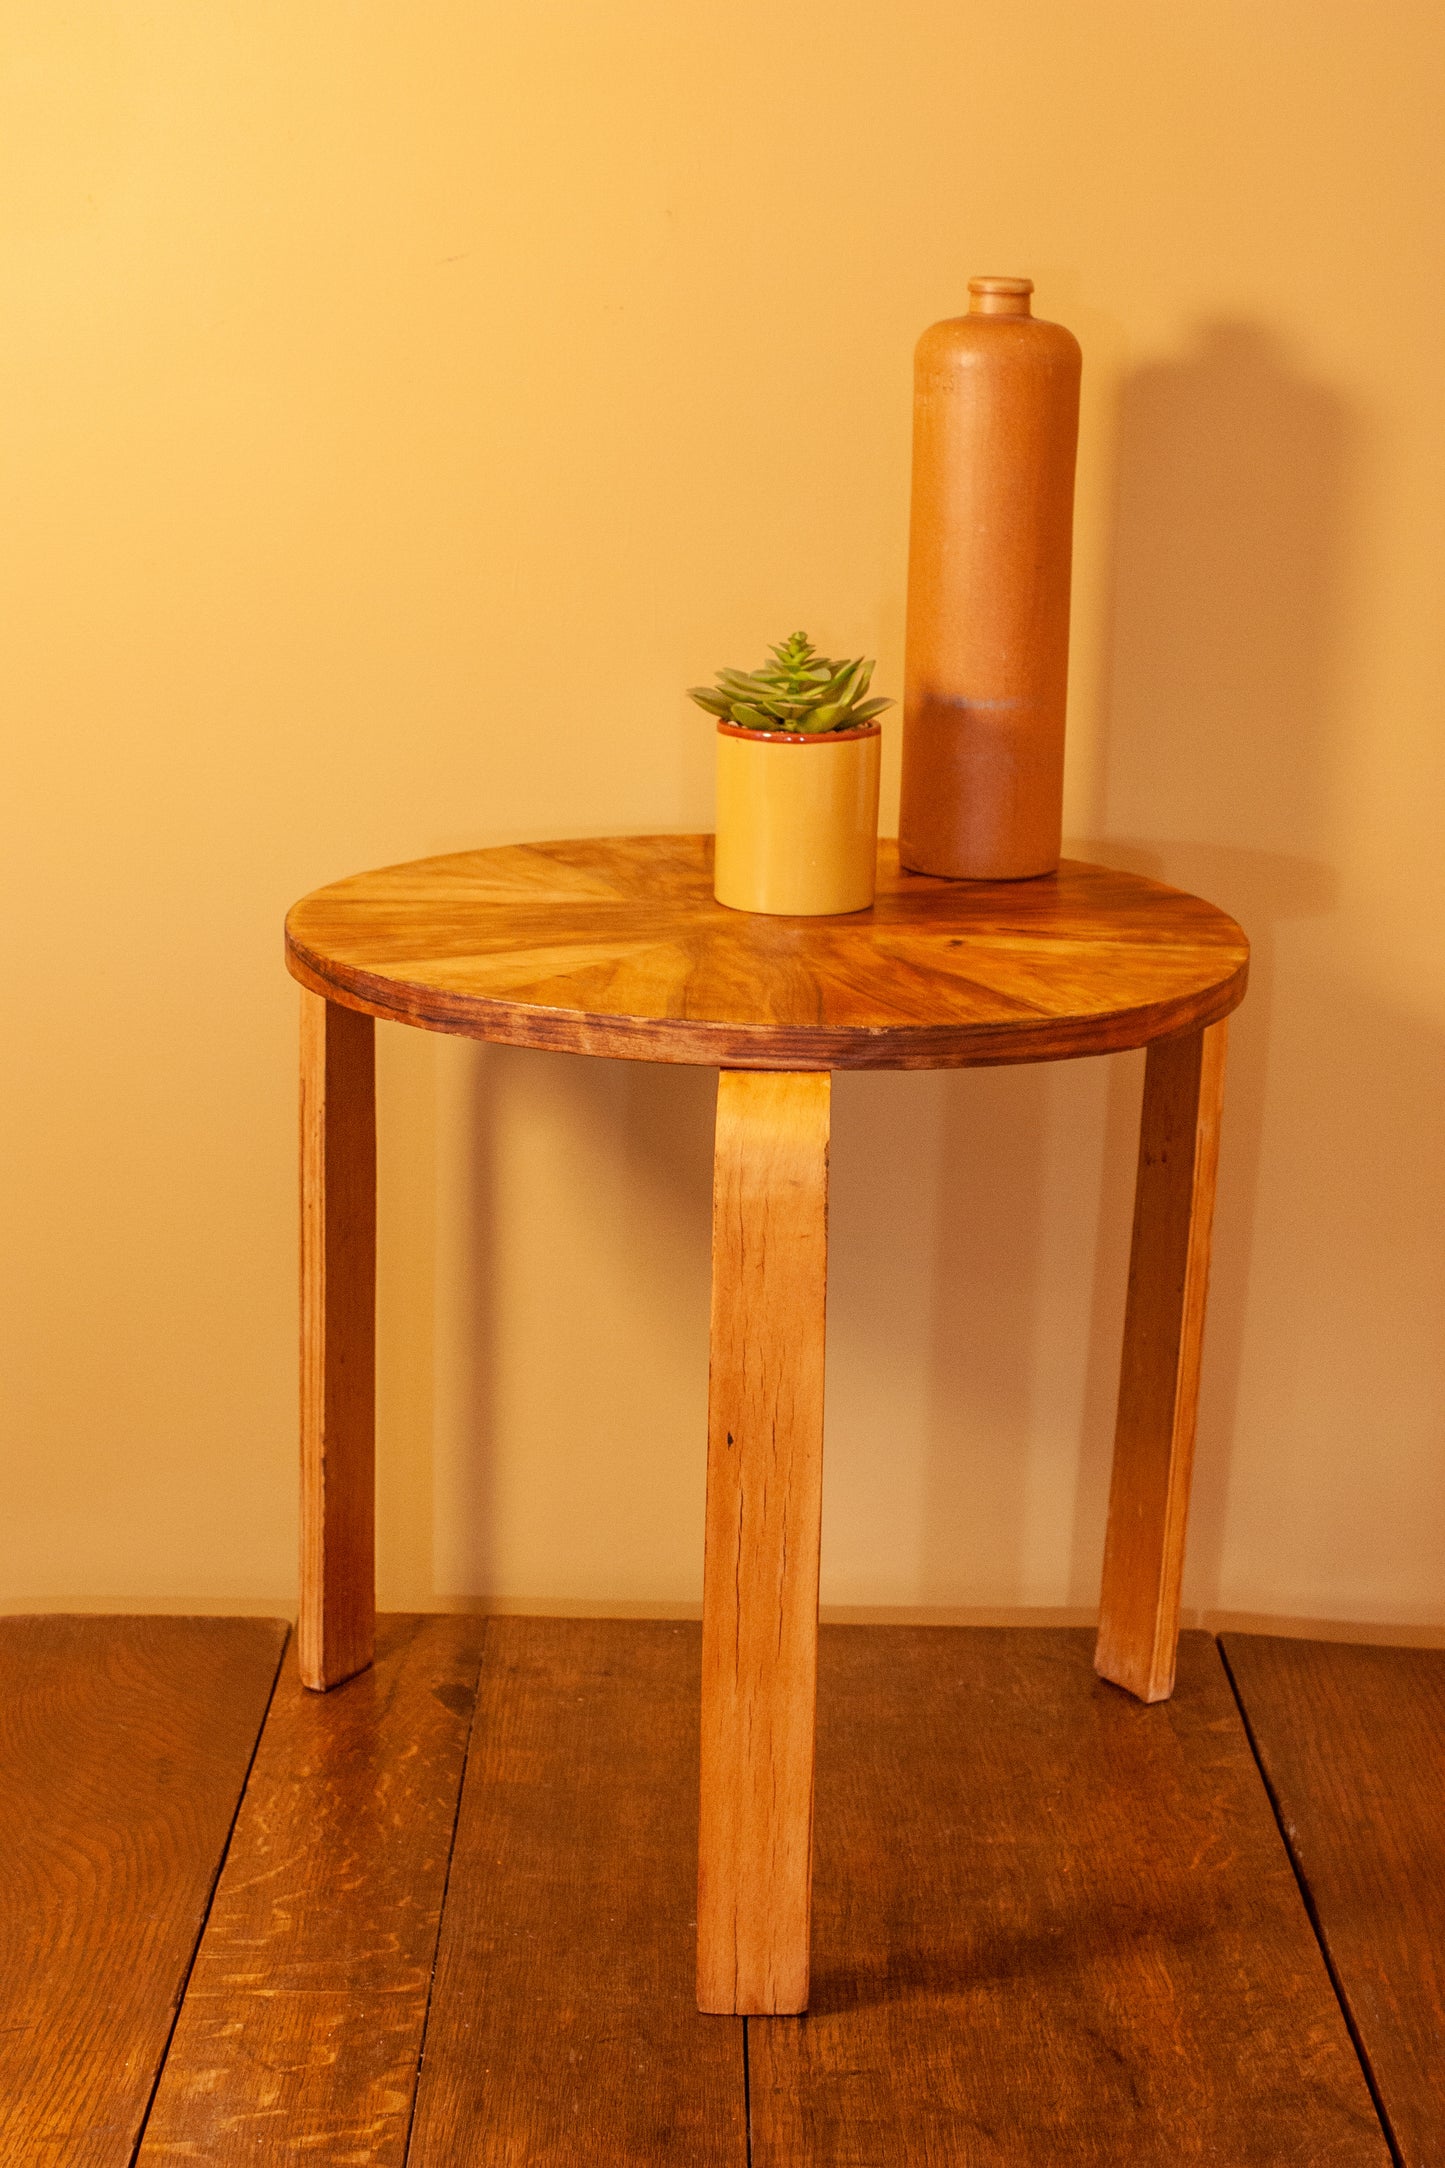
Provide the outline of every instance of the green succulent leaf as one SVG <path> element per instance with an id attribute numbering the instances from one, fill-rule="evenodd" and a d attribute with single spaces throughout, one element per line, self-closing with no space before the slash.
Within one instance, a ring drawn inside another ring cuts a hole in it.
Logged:
<path id="1" fill-rule="evenodd" d="M 769 649 L 769 660 L 752 672 L 725 667 L 718 671 L 716 687 L 690 689 L 689 697 L 707 712 L 728 719 L 742 728 L 820 733 L 854 727 L 872 719 L 894 703 L 886 699 L 866 699 L 875 663 L 863 658 L 826 658 L 816 651 L 804 632 L 798 631 Z"/>

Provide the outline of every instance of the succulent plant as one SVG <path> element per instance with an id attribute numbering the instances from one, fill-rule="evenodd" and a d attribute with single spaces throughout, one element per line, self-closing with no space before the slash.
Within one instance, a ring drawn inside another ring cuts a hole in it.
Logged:
<path id="1" fill-rule="evenodd" d="M 715 688 L 690 688 L 689 697 L 706 711 L 742 728 L 759 731 L 821 733 L 850 729 L 870 720 L 894 703 L 885 698 L 866 698 L 874 666 L 873 661 L 828 659 L 818 654 L 801 630 L 770 650 L 770 660 L 751 673 L 725 668 L 719 671 Z"/>

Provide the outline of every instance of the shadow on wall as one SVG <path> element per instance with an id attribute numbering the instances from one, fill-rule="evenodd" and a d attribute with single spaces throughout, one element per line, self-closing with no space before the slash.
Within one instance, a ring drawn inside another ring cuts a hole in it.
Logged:
<path id="1" fill-rule="evenodd" d="M 1106 734 L 1096 773 L 1098 834 L 1190 835 L 1312 859 L 1328 851 L 1340 732 L 1339 633 L 1347 606 L 1344 549 L 1357 453 L 1355 427 L 1338 395 L 1297 372 L 1267 331 L 1228 322 L 1205 328 L 1184 357 L 1147 366 L 1124 380 L 1119 396 L 1113 566 L 1109 594 L 1102 703 Z M 1295 910 L 1297 876 L 1285 875 Z"/>
<path id="2" fill-rule="evenodd" d="M 1136 371 L 1119 393 L 1116 501 L 1099 752 L 1090 838 L 1070 850 L 1200 891 L 1240 919 L 1255 945 L 1251 992 L 1234 1024 L 1188 1585 L 1191 1602 L 1217 1601 L 1245 1341 L 1245 1314 L 1277 989 L 1278 928 L 1330 914 L 1336 899 L 1331 821 L 1341 719 L 1337 634 L 1345 604 L 1343 549 L 1356 448 L 1353 422 L 1335 394 L 1299 373 L 1264 329 L 1223 323 L 1203 330 L 1187 354 Z M 864 1189 L 840 1167 L 852 1239 L 886 1257 L 899 1200 L 931 1187 L 936 1203 L 925 1268 L 894 1258 L 932 1310 L 925 1480 L 918 1510 L 919 1601 L 1095 1601 L 1103 1546 L 1143 1066 L 1137 1054 L 1055 1071 L 979 1072 L 942 1077 L 932 1121 L 912 1125 L 913 1155 L 932 1157 L 929 1171 L 893 1163 Z M 1069 1470 L 1076 1471 L 1071 1536 L 1044 1598 L 1029 1593 L 1030 1517 Z M 847 1331 L 877 1334 L 873 1361 L 887 1369 L 901 1320 L 868 1310 L 859 1293 L 848 1305 Z M 1081 1151 L 1099 1172 L 1085 1245 L 1060 1219 L 1091 1207 L 1070 1162 Z M 906 1123 L 903 1098 L 913 1079 L 871 1086 L 871 1118 Z M 1092 1301 L 1083 1316 L 1068 1307 L 1067 1274 L 1092 1269 Z M 1058 1334 L 1073 1334 L 1074 1381 L 1058 1377 Z M 870 1367 L 854 1348 L 849 1369 Z"/>
<path id="3" fill-rule="evenodd" d="M 1253 1462 L 1245 1510 L 1268 1511 L 1268 1491 L 1307 1523 L 1316 1468 L 1352 1429 L 1363 1452 L 1343 1478 L 1364 1513 L 1382 1503 L 1369 1431 L 1391 1392 L 1371 1393 L 1376 1291 L 1400 1276 L 1419 1199 L 1378 1159 L 1388 1134 L 1418 1134 L 1441 1052 L 1433 1032 L 1385 1007 L 1350 968 L 1334 918 L 1348 818 L 1343 636 L 1350 602 L 1347 552 L 1361 452 L 1359 426 L 1337 394 L 1302 374 L 1266 329 L 1233 321 L 1205 327 L 1183 357 L 1146 367 L 1125 382 L 1120 401 L 1114 562 L 1095 805 L 1093 856 L 1207 895 L 1242 922 L 1254 946 L 1250 992 L 1233 1022 L 1185 1602 L 1229 1602 L 1223 1558 L 1234 1463 L 1246 1433 Z M 1106 1413 L 1115 1382 L 1118 1265 L 1102 1256 L 1075 1538 L 1075 1580 L 1098 1559 L 1107 1491 Z M 1328 1551 L 1351 1526 L 1347 1495 L 1313 1529 L 1316 1584 L 1332 1579 Z M 1111 1094 L 1105 1153 L 1115 1182 L 1134 1143 L 1118 1085 Z M 1254 1528 L 1230 1545 L 1263 1560 L 1283 1533 Z M 1343 1572 L 1323 1600 L 1372 1602 Z M 1282 1471 L 1260 1489 L 1265 1457 Z M 1384 1370 L 1403 1352 L 1396 1334 Z M 1331 1377 L 1330 1339 L 1342 1350 Z"/>
<path id="4" fill-rule="evenodd" d="M 468 1045 L 460 1053 L 457 1153 L 469 1167 L 469 1192 L 450 1219 L 460 1250 L 445 1278 L 459 1295 L 442 1364 L 457 1394 L 440 1412 L 448 1452 L 439 1591 L 592 1602 L 692 1599 L 700 1575 L 707 1374 L 709 1213 L 714 1076 L 710 1070 Z"/>
<path id="5" fill-rule="evenodd" d="M 1030 1509 L 1041 1488 L 1035 1463 L 1039 1430 L 1050 1422 L 1051 1284 L 1059 1275 L 1048 1224 L 1051 1123 L 1058 1115 L 1053 1076 L 1041 1067 L 928 1073 L 841 1075 L 835 1084 L 830 1270 L 828 1456 L 824 1517 L 824 1602 L 968 1605 L 1063 1600 L 1030 1592 L 1029 1562 L 1041 1535 Z M 1073 1259 L 1087 1296 L 1087 1236 Z M 1074 1435 L 1072 1410 L 1054 1427 Z"/>
<path id="6" fill-rule="evenodd" d="M 1356 455 L 1354 423 L 1336 393 L 1302 375 L 1264 327 L 1228 321 L 1203 327 L 1190 352 L 1127 377 L 1120 392 L 1114 537 L 1094 813 L 1096 857 L 1204 894 L 1238 918 L 1252 941 L 1251 990 L 1232 1023 L 1186 1600 L 1218 1601 L 1232 1450 L 1237 1433 L 1252 1245 L 1278 984 L 1278 930 L 1285 921 L 1328 916 L 1337 902 L 1332 815 L 1341 728 L 1339 632 L 1347 605 L 1344 548 Z M 1103 1271 L 1090 1354 L 1090 1411 L 1076 1513 L 1075 1576 L 1101 1547 L 1108 1478 L 1107 1415 L 1114 1392 L 1119 1269 Z M 1135 1144 L 1117 1086 L 1111 1093 L 1105 1146 L 1113 1180 Z"/>

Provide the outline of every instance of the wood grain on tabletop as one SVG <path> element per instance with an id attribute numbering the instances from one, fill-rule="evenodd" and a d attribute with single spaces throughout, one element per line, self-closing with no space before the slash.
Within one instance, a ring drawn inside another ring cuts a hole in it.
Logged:
<path id="1" fill-rule="evenodd" d="M 1227 1019 L 1202 1031 L 1150 1045 L 1146 1061 L 1132 1244 L 1096 1659 L 1100 1674 L 1149 1702 L 1172 1692 L 1193 1458 L 1224 1086 Z"/>
<path id="2" fill-rule="evenodd" d="M 306 1686 L 323 1690 L 351 1676 L 371 1661 L 374 1629 L 376 1162 L 374 1027 L 372 1019 L 302 991 L 300 1050 L 301 1289 L 300 1294 L 301 1566 L 298 1634 L 300 1675 Z"/>
<path id="3" fill-rule="evenodd" d="M 823 1445 L 828 1156 L 831 1081 L 828 1075 L 725 1070 L 719 1076 L 713 1209 L 711 1345 L 702 1676 L 697 1991 L 700 2008 L 714 2012 L 800 2012 L 808 1998 L 814 1721 Z"/>
<path id="4" fill-rule="evenodd" d="M 377 1016 L 510 1043 L 577 1052 L 708 1065 L 775 1068 L 925 1067 L 1035 1060 L 1110 1051 L 1218 1020 L 1243 998 L 1248 946 L 1236 923 L 1206 902 L 1134 875 L 1065 860 L 1057 874 L 1030 881 L 958 883 L 900 871 L 896 843 L 880 843 L 878 899 L 870 910 L 832 919 L 773 918 L 728 910 L 712 899 L 711 836 L 662 836 L 513 846 L 463 853 L 358 875 L 312 893 L 287 918 L 287 964 L 306 987 Z"/>
<path id="5" fill-rule="evenodd" d="M 271 1693 L 287 1630 L 280 1620 L 48 1617 L 0 1620 L 0 2161 L 63 2168 L 124 2168 L 130 2163 Z"/>
<path id="6" fill-rule="evenodd" d="M 820 1641 L 812 2000 L 807 2018 L 749 2023 L 752 2168 L 878 2168 L 883 2161 L 1153 2168 L 1227 2162 L 1230 2168 L 1387 2168 L 1389 2155 L 1213 1641 L 1200 1633 L 1182 1637 L 1176 1697 L 1150 1708 L 1094 1677 L 1088 1631 L 823 1627 Z"/>
<path id="7" fill-rule="evenodd" d="M 443 1926 L 409 2168 L 597 2168 L 597 2163 L 686 2163 L 692 2168 L 742 2168 L 746 2158 L 743 2021 L 699 2015 L 694 2002 L 694 1932 L 700 1634 L 697 1625 L 586 1620 L 491 1618 Z"/>
<path id="8" fill-rule="evenodd" d="M 299 2158 L 397 2168 L 403 2163 L 485 1622 L 465 1617 L 382 1617 L 374 1666 L 324 1697 L 306 1690 L 287 1656 L 146 2132 L 139 2168 L 202 2160 L 215 2168 L 281 2168 Z"/>
<path id="9" fill-rule="evenodd" d="M 1435 2168 L 1445 2152 L 1445 1651 L 1342 1645 L 1230 1633 L 1222 1638 L 1225 1653 L 1290 1845 L 1405 2168 Z"/>

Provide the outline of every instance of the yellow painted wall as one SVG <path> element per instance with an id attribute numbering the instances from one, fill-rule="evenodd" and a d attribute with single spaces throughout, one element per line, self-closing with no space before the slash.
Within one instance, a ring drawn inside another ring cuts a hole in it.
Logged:
<path id="1" fill-rule="evenodd" d="M 1198 888 L 1240 916 L 1258 944 L 1255 986 L 1236 1026 L 1187 1601 L 1197 1607 L 1444 1623 L 1445 854 L 1442 850 L 1442 13 L 1424 0 L 968 0 L 495 0 L 476 6 L 11 0 L 0 35 L 0 432 L 3 436 L 5 1433 L 0 1588 L 6 1603 L 285 1603 L 294 1589 L 294 991 L 279 958 L 285 904 L 344 871 L 479 842 L 709 824 L 711 741 L 679 689 L 795 627 L 878 655 L 881 690 L 900 685 L 911 345 L 981 271 L 1027 272 L 1086 352 L 1068 808 L 1075 847 Z M 711 1076 L 466 1046 L 382 1028 L 381 1596 L 684 1604 L 699 1594 Z M 1088 1604 L 1098 1572 L 1140 1073 L 1140 1056 L 1032 1071 L 841 1079 L 836 1096 L 825 1600 L 855 1604 Z"/>

